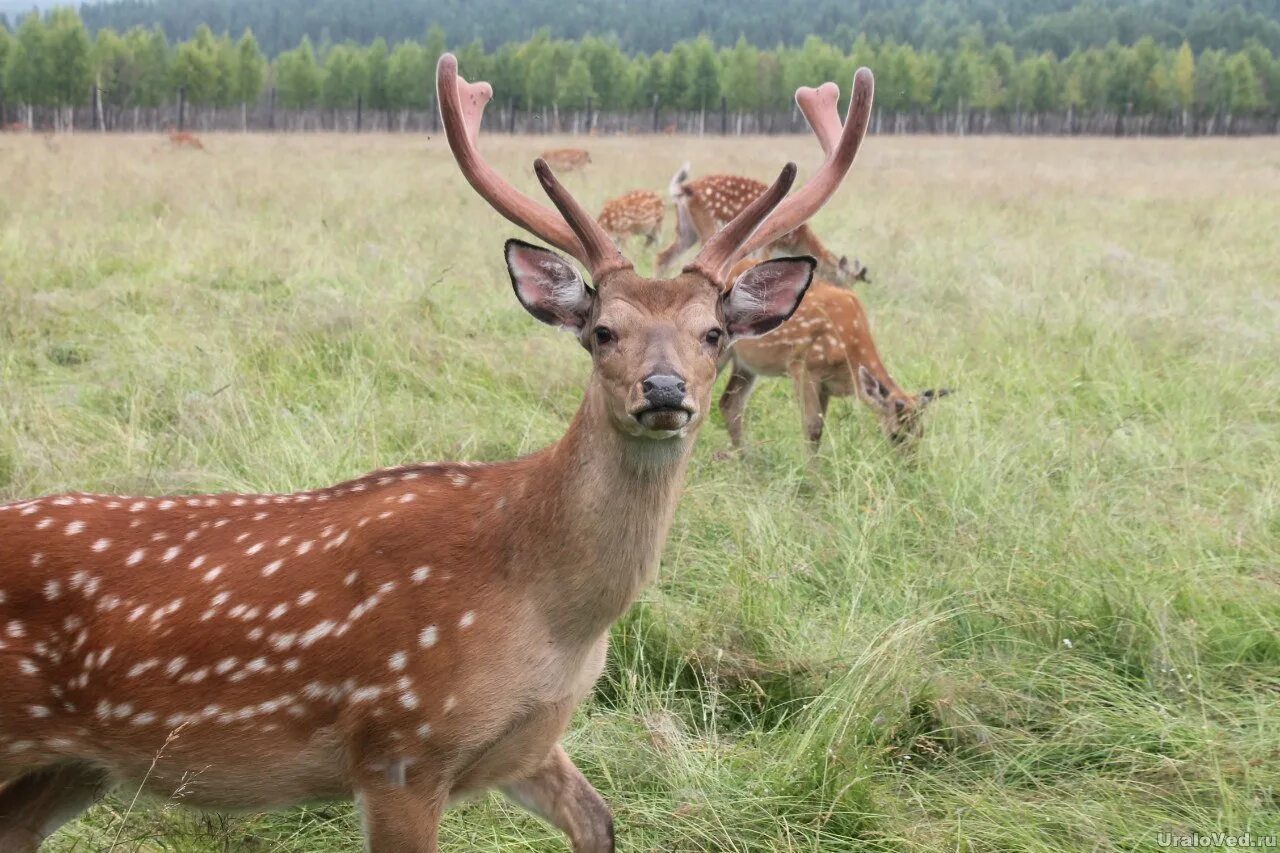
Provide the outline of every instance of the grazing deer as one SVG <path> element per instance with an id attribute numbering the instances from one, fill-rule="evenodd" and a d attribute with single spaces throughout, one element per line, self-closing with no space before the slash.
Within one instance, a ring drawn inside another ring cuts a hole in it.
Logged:
<path id="1" fill-rule="evenodd" d="M 188 147 L 202 151 L 206 150 L 198 137 L 191 133 L 184 131 L 180 132 L 170 129 L 168 132 L 168 141 L 176 148 Z"/>
<path id="2" fill-rule="evenodd" d="M 657 242 L 661 232 L 665 211 L 665 204 L 659 194 L 648 190 L 636 190 L 605 202 L 597 221 L 615 240 L 620 241 L 631 235 L 644 235 L 646 247 Z"/>
<path id="3" fill-rule="evenodd" d="M 773 259 L 731 280 L 727 273 L 741 255 L 792 230 L 822 206 L 849 170 L 866 130 L 872 95 L 871 72 L 858 70 L 847 121 L 842 126 L 826 89 L 798 91 L 797 98 L 830 155 L 808 183 L 787 198 L 797 170 L 789 163 L 773 186 L 709 241 L 677 278 L 643 279 L 542 160 L 534 169 L 555 210 L 517 191 L 485 161 L 476 145 L 491 86 L 462 80 L 452 54 L 437 65 L 437 90 L 448 142 L 463 175 L 498 213 L 583 263 L 592 285 L 560 254 L 515 239 L 504 250 L 516 297 L 535 318 L 573 333 L 593 361 L 583 401 L 562 439 L 537 453 L 505 463 L 415 465 L 381 471 L 332 487 L 289 494 L 132 498 L 68 493 L 0 507 L 0 851 L 26 853 L 114 784 L 138 785 L 201 807 L 265 809 L 311 800 L 356 797 L 372 853 L 435 853 L 440 813 L 457 796 L 495 787 L 564 830 L 577 853 L 613 851 L 613 824 L 606 805 L 558 743 L 571 715 L 602 671 L 609 628 L 654 576 L 722 355 L 733 340 L 767 332 L 789 317 L 810 284 L 812 258 Z"/>
<path id="4" fill-rule="evenodd" d="M 815 279 L 804 300 L 789 320 L 764 336 L 736 341 L 723 362 L 731 364 L 731 375 L 719 403 L 734 450 L 743 450 L 743 420 L 748 399 L 758 376 L 791 376 L 800 405 L 804 430 L 813 450 L 817 449 L 822 435 L 827 407 L 831 396 L 857 396 L 872 410 L 884 433 L 893 444 L 909 449 L 923 434 L 923 412 L 932 402 L 951 393 L 948 389 L 930 389 L 914 395 L 904 391 L 887 372 L 878 354 L 867 315 L 858 297 L 852 291 Z M 746 259 L 733 268 L 733 276 L 745 274 L 754 262 Z"/>
<path id="5" fill-rule="evenodd" d="M 542 152 L 540 158 L 547 162 L 552 168 L 561 172 L 569 172 L 585 168 L 592 161 L 589 152 L 582 149 L 565 148 L 561 149 L 553 149 Z"/>
<path id="6" fill-rule="evenodd" d="M 686 163 L 672 180 L 669 191 L 677 210 L 677 233 L 674 242 L 659 254 L 658 269 L 661 274 L 669 269 L 677 257 L 699 242 L 704 242 L 722 226 L 767 189 L 766 185 L 750 178 L 728 175 L 712 175 L 691 181 L 686 180 L 690 165 Z M 869 282 L 868 271 L 856 258 L 851 262 L 844 256 L 837 258 L 819 239 L 806 223 L 782 236 L 767 248 L 770 253 L 811 255 L 819 261 L 818 274 L 843 285 L 857 281 Z"/>

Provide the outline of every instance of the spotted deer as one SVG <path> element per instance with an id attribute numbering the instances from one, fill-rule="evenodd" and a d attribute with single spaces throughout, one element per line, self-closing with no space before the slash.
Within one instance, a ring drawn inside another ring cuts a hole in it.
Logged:
<path id="1" fill-rule="evenodd" d="M 668 270 L 679 256 L 699 242 L 704 242 L 722 226 L 767 189 L 765 184 L 750 178 L 732 175 L 711 175 L 688 182 L 689 164 L 686 163 L 670 182 L 669 193 L 676 205 L 677 217 L 677 232 L 674 241 L 658 255 L 658 268 L 661 273 Z M 801 254 L 814 256 L 819 262 L 818 274 L 830 280 L 847 285 L 857 281 L 869 282 L 869 271 L 855 258 L 851 263 L 846 256 L 837 257 L 821 242 L 808 224 L 802 224 L 793 231 L 780 237 L 766 249 L 771 254 Z"/>
<path id="2" fill-rule="evenodd" d="M 656 243 L 661 233 L 665 212 L 665 205 L 660 194 L 647 190 L 634 190 L 616 198 L 606 201 L 597 220 L 602 227 L 617 241 L 621 241 L 632 235 L 644 235 L 646 247 Z"/>
<path id="3" fill-rule="evenodd" d="M 543 152 L 540 156 L 552 168 L 563 173 L 583 169 L 592 162 L 589 152 L 583 149 L 567 148 L 551 149 Z"/>
<path id="4" fill-rule="evenodd" d="M 734 450 L 742 451 L 745 408 L 758 376 L 790 376 L 800 405 L 804 431 L 814 451 L 820 443 L 830 397 L 856 395 L 873 412 L 884 434 L 895 445 L 909 450 L 923 434 L 923 412 L 932 402 L 950 393 L 949 389 L 930 389 L 914 395 L 903 390 L 885 368 L 877 350 L 868 318 L 859 298 L 851 291 L 815 278 L 805 298 L 789 320 L 763 336 L 736 341 L 722 362 L 731 366 L 731 374 L 719 403 Z M 735 266 L 733 275 L 745 274 L 755 262 L 746 259 Z"/>
<path id="5" fill-rule="evenodd" d="M 379 471 L 335 486 L 286 494 L 144 497 L 68 494 L 0 505 L 0 851 L 25 853 L 118 783 L 212 809 L 268 809 L 306 801 L 355 797 L 373 853 L 435 853 L 440 815 L 452 799 L 495 787 L 565 831 L 577 853 L 613 851 L 614 830 L 608 807 L 558 743 L 571 715 L 603 670 L 609 627 L 654 577 L 721 358 L 732 341 L 768 332 L 789 317 L 811 282 L 813 258 L 776 259 L 729 279 L 733 261 L 811 217 L 840 185 L 864 138 L 872 97 L 871 72 L 859 70 L 847 119 L 842 126 L 826 89 L 800 89 L 796 97 L 829 153 L 822 169 L 792 195 L 795 165 L 708 242 L 683 272 L 671 279 L 644 279 L 540 159 L 534 170 L 554 209 L 519 192 L 488 164 L 477 147 L 483 110 L 493 94 L 488 83 L 467 83 L 447 53 L 437 67 L 437 93 L 449 145 L 462 174 L 499 214 L 582 263 L 591 285 L 565 256 L 519 240 L 508 240 L 504 254 L 516 298 L 537 320 L 572 332 L 592 360 L 583 400 L 562 439 L 514 462 L 411 465 Z"/>

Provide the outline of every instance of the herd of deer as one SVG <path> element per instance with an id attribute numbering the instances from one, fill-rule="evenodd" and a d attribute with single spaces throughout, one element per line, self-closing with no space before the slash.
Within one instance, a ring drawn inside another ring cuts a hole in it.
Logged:
<path id="1" fill-rule="evenodd" d="M 224 494 L 136 497 L 75 493 L 0 504 L 0 851 L 28 853 L 113 786 L 124 785 L 205 809 L 266 809 L 313 800 L 355 798 L 369 849 L 377 853 L 436 852 L 438 821 L 449 802 L 494 787 L 564 830 L 577 853 L 614 850 L 611 812 L 558 742 L 574 710 L 602 672 L 609 628 L 654 578 L 699 427 L 705 422 L 717 373 L 730 361 L 734 372 L 722 404 L 738 444 L 743 406 L 755 374 L 786 371 L 800 377 L 810 436 L 816 440 L 827 395 L 858 392 L 894 416 L 894 435 L 917 428 L 902 410 L 928 401 L 902 393 L 880 366 L 861 308 L 846 289 L 811 281 L 821 261 L 806 257 L 742 260 L 771 246 L 813 239 L 802 226 L 833 195 L 853 162 L 867 128 L 874 84 L 869 70 L 858 70 L 846 121 L 837 116 L 835 84 L 797 90 L 797 100 L 826 155 L 820 169 L 793 194 L 794 164 L 761 193 L 742 179 L 680 183 L 680 205 L 703 239 L 697 255 L 673 278 L 644 278 L 540 159 L 534 170 L 554 209 L 519 192 L 489 165 L 476 147 L 490 85 L 464 81 L 451 54 L 437 68 L 438 94 L 449 146 L 463 175 L 500 215 L 583 264 L 589 281 L 561 253 L 513 239 L 504 254 L 517 299 L 537 320 L 573 332 L 593 363 L 581 406 L 560 441 L 530 456 L 494 464 L 441 463 L 385 469 L 335 486 L 288 494 Z"/>

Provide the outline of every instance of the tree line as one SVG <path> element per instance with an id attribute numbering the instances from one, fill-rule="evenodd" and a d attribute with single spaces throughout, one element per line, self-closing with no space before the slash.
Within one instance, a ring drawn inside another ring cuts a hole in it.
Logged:
<path id="1" fill-rule="evenodd" d="M 517 4 L 506 0 L 377 0 L 109 0 L 82 4 L 82 13 L 92 33 L 107 26 L 122 31 L 134 26 L 161 25 L 171 39 L 190 39 L 201 24 L 236 34 L 251 27 L 272 57 L 297 45 L 305 34 L 315 43 L 352 40 L 365 45 L 380 36 L 392 43 L 418 38 L 433 24 L 443 25 L 462 44 L 481 36 L 491 45 L 521 41 L 540 26 L 549 26 L 552 38 L 578 39 L 590 35 L 614 34 L 627 53 L 663 50 L 690 34 L 706 33 L 717 46 L 730 46 L 741 34 L 755 46 L 800 45 L 810 33 L 821 33 L 846 52 L 860 32 L 874 42 L 891 41 L 937 51 L 957 47 L 963 39 L 979 38 L 986 46 L 1004 42 L 1020 53 L 1050 51 L 1063 58 L 1073 50 L 1105 46 L 1112 41 L 1131 45 L 1148 35 L 1162 46 L 1175 48 L 1187 40 L 1196 54 L 1209 47 L 1236 52 L 1253 36 L 1275 53 L 1280 53 L 1280 0 L 1008 0 L 806 0 L 802 3 L 780 3 L 775 0 L 647 0 L 643 4 L 625 0 L 523 0 Z"/>
<path id="2" fill-rule="evenodd" d="M 669 50 L 627 53 L 615 37 L 553 38 L 547 30 L 491 50 L 479 39 L 452 45 L 440 27 L 394 45 L 379 37 L 368 44 L 313 42 L 308 35 L 270 62 L 249 28 L 236 37 L 200 26 L 190 38 L 172 43 L 161 28 L 101 29 L 92 37 L 76 10 L 62 8 L 24 16 L 14 32 L 0 27 L 0 117 L 10 122 L 42 115 L 56 127 L 69 123 L 76 107 L 92 106 L 108 128 L 123 110 L 171 105 L 179 88 L 191 108 L 254 108 L 266 98 L 288 110 L 344 110 L 356 107 L 384 113 L 434 110 L 433 68 L 445 48 L 455 50 L 466 77 L 491 81 L 501 100 L 497 109 L 541 113 L 588 110 L 587 115 L 661 110 L 706 113 L 753 117 L 747 126 L 763 131 L 762 114 L 787 113 L 795 87 L 833 79 L 846 89 L 856 66 L 867 65 L 876 72 L 878 130 L 1097 132 L 1114 120 L 1131 132 L 1274 132 L 1280 115 L 1280 59 L 1257 39 L 1247 39 L 1239 51 L 1162 45 L 1153 38 L 1073 50 L 1061 57 L 1051 51 L 1018 51 L 1003 41 L 988 45 L 975 37 L 938 50 L 860 35 L 845 48 L 814 35 L 797 45 L 760 49 L 741 36 L 734 45 L 718 47 L 707 35 L 676 42 Z"/>

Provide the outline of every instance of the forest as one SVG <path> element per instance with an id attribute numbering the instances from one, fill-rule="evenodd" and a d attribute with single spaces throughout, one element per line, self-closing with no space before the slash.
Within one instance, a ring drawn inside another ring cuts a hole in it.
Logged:
<path id="1" fill-rule="evenodd" d="M 1077 48 L 1104 47 L 1113 40 L 1129 46 L 1148 36 L 1161 46 L 1174 48 L 1187 40 L 1195 52 L 1211 47 L 1236 52 L 1255 37 L 1273 52 L 1280 52 L 1280 2 L 1276 0 L 1145 0 L 1088 0 L 1082 3 L 1066 0 L 806 0 L 802 3 L 779 3 L 774 0 L 649 0 L 643 4 L 618 0 L 523 0 L 519 3 L 500 0 L 380 0 L 375 4 L 364 0 L 127 0 L 84 4 L 81 12 L 90 31 L 160 25 L 170 39 L 190 39 L 203 23 L 216 32 L 253 30 L 271 57 L 297 45 L 305 34 L 315 43 L 352 40 L 363 45 L 381 36 L 392 44 L 419 37 L 433 25 L 443 26 L 460 44 L 480 37 L 490 46 L 524 41 L 538 28 L 547 27 L 551 38 L 579 39 L 589 35 L 614 35 L 624 51 L 653 53 L 702 32 L 718 46 L 730 46 L 741 36 L 758 47 L 799 46 L 810 34 L 820 34 L 845 51 L 861 33 L 874 42 L 889 41 L 940 51 L 976 38 L 988 46 L 1003 42 L 1022 52 L 1052 51 L 1061 58 Z"/>
<path id="2" fill-rule="evenodd" d="M 191 109 L 240 108 L 243 115 L 269 97 L 272 110 L 346 110 L 357 106 L 378 114 L 433 110 L 431 71 L 443 50 L 457 51 L 464 75 L 491 81 L 507 100 L 502 108 L 543 113 L 586 109 L 590 125 L 596 113 L 638 113 L 658 109 L 752 117 L 746 127 L 764 130 L 763 114 L 786 113 L 795 87 L 830 79 L 847 82 L 858 65 L 873 67 L 877 76 L 877 128 L 892 130 L 1058 132 L 1192 133 L 1275 132 L 1280 109 L 1280 62 L 1275 51 L 1256 35 L 1243 39 L 1238 49 L 1165 42 L 1148 33 L 1129 45 L 1116 40 L 1066 51 L 1031 49 L 973 34 L 937 48 L 861 32 L 849 39 L 809 35 L 797 44 L 761 48 L 743 34 L 726 46 L 705 33 L 654 51 L 628 51 L 618 35 L 560 38 L 544 27 L 525 40 L 490 45 L 479 37 L 462 41 L 435 24 L 416 38 L 336 41 L 307 35 L 271 59 L 251 27 L 235 32 L 198 24 L 189 38 L 173 41 L 161 25 L 92 29 L 75 9 L 61 8 L 24 16 L 12 30 L 0 27 L 0 116 L 8 123 L 38 124 L 42 113 L 55 128 L 72 123 L 75 108 L 92 105 L 96 124 L 111 128 L 126 110 L 168 106 L 180 90 Z M 95 15 L 114 6 L 85 8 Z"/>

